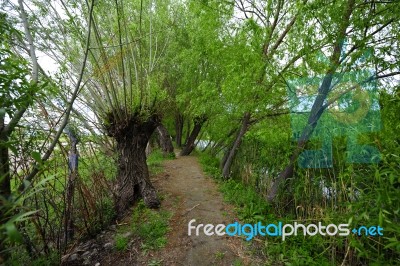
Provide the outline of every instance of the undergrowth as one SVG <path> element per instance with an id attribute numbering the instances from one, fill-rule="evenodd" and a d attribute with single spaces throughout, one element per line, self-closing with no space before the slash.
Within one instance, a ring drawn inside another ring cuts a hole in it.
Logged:
<path id="1" fill-rule="evenodd" d="M 387 237 L 361 237 L 350 235 L 346 237 L 334 236 L 305 236 L 301 235 L 287 237 L 284 242 L 280 236 L 257 237 L 257 243 L 262 243 L 262 255 L 266 265 L 338 265 L 350 263 L 352 265 L 399 265 L 395 254 L 399 252 L 399 242 L 395 232 L 399 233 L 398 218 L 399 197 L 394 196 L 397 179 L 392 175 L 398 170 L 388 169 L 376 169 L 374 181 L 359 190 L 358 201 L 351 202 L 339 205 L 335 208 L 323 207 L 322 202 L 315 201 L 309 209 L 300 199 L 307 198 L 305 194 L 309 190 L 297 189 L 305 184 L 302 181 L 308 176 L 300 176 L 304 173 L 298 173 L 298 182 L 294 184 L 295 188 L 291 201 L 287 201 L 287 206 L 279 205 L 279 209 L 268 204 L 265 199 L 256 190 L 254 186 L 246 185 L 240 180 L 235 179 L 223 180 L 220 173 L 218 160 L 206 153 L 199 154 L 199 160 L 205 172 L 213 177 L 218 181 L 220 190 L 223 194 L 225 200 L 235 206 L 236 215 L 242 224 L 247 223 L 253 224 L 260 222 L 265 225 L 272 223 L 292 224 L 296 221 L 305 224 L 317 223 L 328 224 L 337 224 L 348 223 L 352 226 L 370 225 L 383 225 L 386 229 Z M 347 170 L 343 168 L 341 174 L 345 181 L 357 177 L 350 166 Z M 365 205 L 370 210 L 375 208 L 375 213 L 368 214 Z M 357 175 L 363 175 L 360 169 Z M 391 181 L 385 184 L 383 180 Z"/>
<path id="2" fill-rule="evenodd" d="M 145 206 L 145 205 L 142 199 L 137 205 L 133 212 L 132 221 L 132 227 L 133 233 L 140 237 L 142 241 L 142 247 L 143 251 L 154 250 L 162 248 L 167 244 L 167 240 L 166 235 L 169 230 L 169 220 L 171 217 L 171 213 L 167 211 L 150 209 Z"/>
<path id="3" fill-rule="evenodd" d="M 162 163 L 164 160 L 171 159 L 175 159 L 175 154 L 173 153 L 169 153 L 171 154 L 164 155 L 161 150 L 157 149 L 152 151 L 147 158 L 147 163 L 150 173 L 155 175 L 161 172 L 162 172 Z"/>

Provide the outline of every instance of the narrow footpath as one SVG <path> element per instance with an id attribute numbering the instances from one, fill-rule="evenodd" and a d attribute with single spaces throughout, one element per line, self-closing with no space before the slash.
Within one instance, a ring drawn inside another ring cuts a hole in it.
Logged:
<path id="1" fill-rule="evenodd" d="M 188 237 L 188 224 L 190 220 L 195 219 L 194 225 L 201 224 L 228 224 L 234 221 L 234 217 L 231 205 L 224 203 L 221 193 L 218 190 L 215 181 L 205 175 L 202 170 L 195 156 L 185 156 L 163 162 L 164 170 L 154 181 L 156 187 L 178 203 L 171 221 L 171 230 L 168 235 L 168 244 L 160 253 L 158 257 L 162 259 L 164 265 L 241 265 L 248 264 L 244 261 L 244 250 L 240 239 L 227 236 L 207 236 L 202 233 L 198 236 L 192 235 Z"/>

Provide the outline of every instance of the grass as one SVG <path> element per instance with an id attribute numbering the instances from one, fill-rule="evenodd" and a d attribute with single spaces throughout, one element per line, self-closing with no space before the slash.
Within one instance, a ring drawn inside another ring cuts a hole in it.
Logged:
<path id="1" fill-rule="evenodd" d="M 203 152 L 204 153 L 199 153 L 199 161 L 202 166 L 203 171 L 214 178 L 218 179 L 222 179 L 222 177 L 221 173 L 219 169 L 219 160 L 216 158 L 207 153 Z"/>
<path id="2" fill-rule="evenodd" d="M 154 250 L 162 248 L 167 244 L 167 240 L 166 235 L 169 230 L 169 220 L 171 217 L 171 213 L 166 211 L 155 210 L 147 208 L 141 200 L 135 209 L 133 213 L 132 222 L 132 228 L 133 232 L 141 238 L 142 242 L 142 248 L 145 252 L 149 250 Z"/>
<path id="3" fill-rule="evenodd" d="M 155 175 L 161 172 L 162 172 L 162 162 L 165 160 L 171 159 L 175 159 L 175 154 L 173 153 L 171 153 L 165 156 L 163 155 L 162 151 L 157 149 L 157 150 L 152 151 L 148 157 L 147 158 L 147 164 L 151 173 Z"/>
<path id="4" fill-rule="evenodd" d="M 233 266 L 242 266 L 243 265 L 241 261 L 238 259 L 237 259 L 233 262 Z"/>
<path id="5" fill-rule="evenodd" d="M 123 251 L 127 249 L 128 243 L 128 238 L 127 238 L 120 234 L 117 234 L 115 237 L 115 248 L 119 251 Z"/>
<path id="6" fill-rule="evenodd" d="M 49 254 L 43 254 L 36 258 L 31 258 L 25 249 L 19 248 L 18 248 L 17 252 L 13 252 L 10 260 L 5 263 L 7 264 L 2 264 L 0 265 L 18 266 L 22 265 L 41 266 L 54 266 L 59 265 L 60 259 L 60 255 L 56 252 L 52 252 Z"/>
<path id="7" fill-rule="evenodd" d="M 218 260 L 223 260 L 224 256 L 225 258 L 225 253 L 220 251 L 217 251 L 215 254 L 215 258 Z"/>
<path id="8" fill-rule="evenodd" d="M 227 181 L 223 181 L 219 183 L 219 190 L 223 193 L 225 201 L 226 201 L 234 205 L 237 214 L 239 219 L 244 222 L 252 223 L 256 223 L 259 221 L 265 221 L 266 219 L 275 218 L 271 216 L 270 207 L 262 197 L 256 193 L 254 189 L 239 182 L 231 179 Z"/>

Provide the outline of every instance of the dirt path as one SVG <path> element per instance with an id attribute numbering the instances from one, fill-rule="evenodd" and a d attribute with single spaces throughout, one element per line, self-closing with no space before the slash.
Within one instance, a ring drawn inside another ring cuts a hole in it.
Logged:
<path id="1" fill-rule="evenodd" d="M 68 254 L 63 256 L 63 265 L 109 265 L 113 266 L 132 265 L 154 266 L 175 265 L 195 266 L 210 265 L 249 265 L 250 258 L 247 256 L 241 239 L 227 236 L 207 236 L 202 233 L 198 236 L 194 235 L 188 236 L 188 224 L 192 219 L 196 220 L 195 224 L 229 224 L 235 220 L 232 207 L 224 202 L 215 182 L 204 174 L 196 158 L 191 155 L 163 162 L 163 168 L 161 172 L 150 177 L 162 200 L 161 211 L 167 211 L 172 214 L 169 224 L 170 229 L 167 235 L 167 246 L 158 250 L 142 250 L 142 242 L 139 237 L 132 234 L 132 214 L 135 207 L 130 210 L 125 218 L 103 231 L 94 238 L 85 242 L 77 243 Z M 122 234 L 129 242 L 124 250 L 116 250 L 116 236 Z M 254 264 L 252 258 L 250 263 Z"/>
<path id="2" fill-rule="evenodd" d="M 164 161 L 164 172 L 157 177 L 155 181 L 155 185 L 162 193 L 166 193 L 169 199 L 175 201 L 175 205 L 166 204 L 165 208 L 173 208 L 174 214 L 171 220 L 171 225 L 172 229 L 168 235 L 168 243 L 166 247 L 157 254 L 153 254 L 161 259 L 164 265 L 243 265 L 243 249 L 241 240 L 235 238 L 224 236 L 206 236 L 202 234 L 198 236 L 188 236 L 188 224 L 190 220 L 196 219 L 195 225 L 202 223 L 205 224 L 210 223 L 215 225 L 220 224 L 230 224 L 234 219 L 232 212 L 232 207 L 224 203 L 222 196 L 213 180 L 205 176 L 195 156 L 185 156 L 172 160 Z"/>

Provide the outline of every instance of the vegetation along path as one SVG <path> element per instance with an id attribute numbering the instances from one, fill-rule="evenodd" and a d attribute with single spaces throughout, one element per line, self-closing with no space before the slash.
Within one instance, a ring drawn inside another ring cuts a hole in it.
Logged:
<path id="1" fill-rule="evenodd" d="M 129 215 L 125 220 L 120 222 L 114 234 L 114 245 L 118 250 L 117 235 L 128 235 L 132 242 L 122 251 L 113 250 L 102 252 L 101 257 L 94 258 L 91 263 L 103 265 L 150 265 L 247 265 L 249 258 L 246 254 L 242 239 L 225 236 L 205 236 L 203 232 L 198 236 L 188 234 L 188 224 L 190 220 L 196 219 L 195 224 L 227 224 L 232 222 L 235 218 L 232 207 L 225 202 L 214 181 L 203 173 L 196 157 L 192 156 L 184 156 L 171 160 L 167 160 L 162 163 L 162 170 L 151 177 L 159 195 L 163 198 L 161 208 L 158 213 L 169 212 L 169 228 L 166 238 L 166 245 L 161 248 L 147 249 L 141 240 L 135 241 L 135 236 L 130 233 L 135 223 Z M 146 214 L 140 213 L 138 223 L 146 223 Z M 157 239 L 147 245 L 156 247 Z M 160 229 L 156 226 L 149 231 L 156 231 Z M 139 208 L 137 206 L 133 208 L 133 212 Z M 153 216 L 148 220 L 157 220 Z"/>

